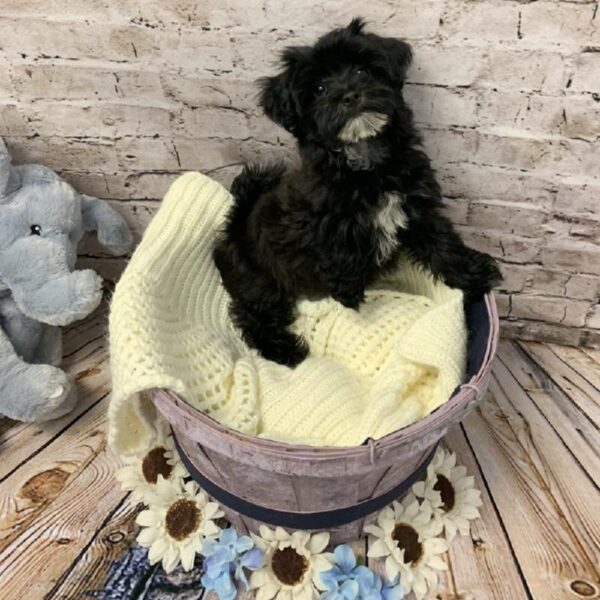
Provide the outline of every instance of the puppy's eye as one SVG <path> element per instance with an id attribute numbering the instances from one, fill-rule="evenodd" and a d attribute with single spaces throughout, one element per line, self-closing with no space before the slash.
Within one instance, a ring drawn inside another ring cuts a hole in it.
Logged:
<path id="1" fill-rule="evenodd" d="M 365 76 L 368 74 L 368 70 L 367 69 L 363 67 L 360 67 L 356 69 L 356 74 L 361 76 Z"/>
<path id="2" fill-rule="evenodd" d="M 320 83 L 314 86 L 314 93 L 316 96 L 320 96 L 324 94 L 326 91 L 326 86 Z"/>
<path id="3" fill-rule="evenodd" d="M 34 224 L 30 226 L 30 235 L 35 235 L 40 236 L 42 231 L 42 229 L 40 225 Z"/>

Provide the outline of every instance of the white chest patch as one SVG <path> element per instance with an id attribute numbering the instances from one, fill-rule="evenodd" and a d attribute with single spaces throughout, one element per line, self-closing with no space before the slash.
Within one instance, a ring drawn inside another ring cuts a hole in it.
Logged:
<path id="1" fill-rule="evenodd" d="M 389 119 L 387 115 L 381 113 L 371 112 L 364 112 L 347 122 L 338 134 L 338 138 L 345 143 L 356 143 L 360 140 L 376 136 L 387 124 Z"/>
<path id="2" fill-rule="evenodd" d="M 408 225 L 408 218 L 403 208 L 404 198 L 400 193 L 387 192 L 382 196 L 380 207 L 375 216 L 374 223 L 375 227 L 378 231 L 376 255 L 376 261 L 379 266 L 389 259 L 399 244 L 398 237 L 398 229 L 405 229 Z"/>

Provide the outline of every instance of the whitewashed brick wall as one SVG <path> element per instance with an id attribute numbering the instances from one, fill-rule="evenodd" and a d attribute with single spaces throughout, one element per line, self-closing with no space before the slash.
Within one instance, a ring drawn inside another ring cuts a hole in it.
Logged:
<path id="1" fill-rule="evenodd" d="M 0 130 L 18 161 L 40 161 L 56 169 L 81 190 L 111 200 L 125 214 L 139 236 L 175 175 L 189 169 L 212 170 L 216 178 L 227 184 L 239 167 L 228 164 L 292 151 L 291 139 L 256 110 L 254 79 L 272 71 L 276 51 L 286 45 L 309 42 L 329 27 L 346 24 L 356 13 L 368 18 L 374 31 L 406 38 L 414 45 L 415 62 L 406 91 L 448 198 L 448 212 L 471 244 L 499 258 L 506 278 L 498 297 L 506 335 L 590 345 L 600 345 L 600 17 L 596 0 L 371 0 L 365 3 L 343 0 L 163 0 L 159 1 L 107 0 L 1 0 L 0 5 Z M 108 276 L 117 276 L 123 263 L 103 257 L 93 243 L 84 249 L 84 259 Z"/>

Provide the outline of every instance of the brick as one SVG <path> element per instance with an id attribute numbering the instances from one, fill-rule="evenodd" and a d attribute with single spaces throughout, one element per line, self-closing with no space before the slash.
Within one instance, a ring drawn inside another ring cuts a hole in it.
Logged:
<path id="1" fill-rule="evenodd" d="M 444 199 L 444 214 L 454 223 L 466 225 L 468 216 L 469 202 L 467 199 L 457 198 L 451 199 Z"/>
<path id="2" fill-rule="evenodd" d="M 14 90 L 10 76 L 11 67 L 9 61 L 3 60 L 0 56 L 0 99 L 7 99 L 13 96 Z"/>
<path id="3" fill-rule="evenodd" d="M 45 136 L 84 137 L 97 137 L 114 138 L 123 136 L 140 135 L 150 136 L 163 134 L 168 135 L 173 131 L 172 121 L 177 117 L 170 109 L 123 104 L 87 103 L 44 103 L 33 104 L 29 119 L 35 132 Z"/>
<path id="4" fill-rule="evenodd" d="M 408 83 L 417 84 L 430 84 L 455 87 L 471 86 L 487 69 L 485 57 L 480 50 L 470 48 L 419 44 L 414 47 L 414 62 L 408 74 Z"/>
<path id="5" fill-rule="evenodd" d="M 600 42 L 600 33 L 593 22 L 596 6 L 591 4 L 578 6 L 565 2 L 534 2 L 518 7 L 521 14 L 521 25 L 520 30 L 523 44 L 544 46 L 549 44 L 555 48 L 576 48 Z"/>
<path id="6" fill-rule="evenodd" d="M 424 149 L 431 160 L 435 169 L 442 172 L 449 163 L 455 163 L 460 160 L 467 160 L 475 155 L 477 147 L 477 135 L 473 132 L 469 130 L 450 130 L 440 127 L 436 128 L 422 127 L 421 131 Z M 454 195 L 461 195 L 461 192 L 451 194 Z"/>
<path id="7" fill-rule="evenodd" d="M 183 75 L 170 72 L 161 73 L 162 87 L 167 98 L 173 101 L 182 103 L 193 108 L 218 107 L 228 106 L 247 112 L 260 111 L 258 104 L 258 88 L 254 80 L 240 79 L 240 74 L 233 74 L 216 77 Z"/>
<path id="8" fill-rule="evenodd" d="M 112 69 L 63 64 L 34 64 L 16 64 L 12 70 L 12 82 L 21 99 L 41 100 L 92 100 L 97 101 L 130 99 L 138 103 L 143 100 L 149 102 L 159 103 L 165 100 L 161 84 L 159 73 L 125 68 L 115 64 Z"/>
<path id="9" fill-rule="evenodd" d="M 575 273 L 579 273 L 600 275 L 600 247 L 592 243 L 568 240 L 554 243 L 543 249 L 541 258 L 544 265 L 553 268 L 563 268 Z"/>
<path id="10" fill-rule="evenodd" d="M 568 279 L 565 285 L 565 296 L 572 298 L 580 299 L 597 300 L 600 296 L 600 278 L 590 276 L 574 274 L 569 274 Z"/>
<path id="11" fill-rule="evenodd" d="M 533 269 L 530 265 L 525 266 L 509 263 L 500 263 L 500 266 L 503 277 L 503 281 L 499 285 L 499 289 L 510 292 L 520 292 L 531 285 L 531 281 L 533 277 Z"/>
<path id="12" fill-rule="evenodd" d="M 543 51 L 515 50 L 496 47 L 490 52 L 487 64 L 487 69 L 480 74 L 476 83 L 477 87 L 494 88 L 502 92 L 510 90 L 537 91 L 549 93 L 563 91 L 569 80 L 569 72 L 565 56 L 548 50 Z"/>
<path id="13" fill-rule="evenodd" d="M 585 52 L 576 56 L 574 61 L 571 80 L 570 91 L 574 92 L 578 91 L 595 92 L 600 92 L 600 52 Z"/>
<path id="14" fill-rule="evenodd" d="M 591 178 L 583 180 L 579 178 L 564 178 L 556 185 L 557 191 L 553 209 L 558 214 L 568 214 L 585 215 L 597 213 L 600 206 L 600 182 Z"/>
<path id="15" fill-rule="evenodd" d="M 542 296 L 521 294 L 513 297 L 510 314 L 512 317 L 523 318 L 531 320 L 546 321 L 567 326 L 580 327 L 584 326 L 587 313 L 589 306 L 588 302 L 555 297 L 546 297 Z"/>
<path id="16" fill-rule="evenodd" d="M 414 112 L 416 122 L 427 124 L 428 126 L 443 125 L 476 126 L 476 118 L 477 100 L 476 96 L 463 90 L 455 90 L 444 88 L 420 85 L 406 85 L 404 96 Z"/>
<path id="17" fill-rule="evenodd" d="M 591 328 L 600 330 L 600 305 L 596 304 L 591 310 L 588 315 L 586 321 L 586 325 Z"/>
<path id="18" fill-rule="evenodd" d="M 564 119 L 560 127 L 560 133 L 571 138 L 586 139 L 594 143 L 600 138 L 600 102 L 591 96 L 587 95 L 579 98 L 570 98 L 565 102 L 564 111 Z M 597 146 L 593 145 L 590 149 L 596 148 L 595 154 L 597 160 L 600 159 L 598 155 Z"/>
<path id="19" fill-rule="evenodd" d="M 12 156 L 14 164 L 33 163 L 40 163 L 56 170 L 96 170 L 100 167 L 106 170 L 113 171 L 117 170 L 117 164 L 114 149 L 114 142 L 103 140 L 92 140 L 66 139 L 58 137 L 37 137 L 32 139 L 20 137 L 9 137 L 5 139 Z"/>
<path id="20" fill-rule="evenodd" d="M 34 130 L 29 121 L 24 115 L 24 111 L 19 105 L 8 103 L 0 106 L 0 136 L 15 136 L 32 135 Z"/>
<path id="21" fill-rule="evenodd" d="M 499 288 L 504 291 L 515 292 L 523 292 L 540 295 L 555 296 L 584 300 L 595 300 L 600 295 L 600 279 L 592 276 L 572 274 L 564 271 L 555 271 L 543 268 L 536 265 L 521 265 L 509 263 L 500 263 L 501 269 L 504 279 Z"/>
<path id="22" fill-rule="evenodd" d="M 508 236 L 502 231 L 493 230 L 483 231 L 477 228 L 467 226 L 457 225 L 457 229 L 462 235 L 467 244 L 480 251 L 485 252 L 503 261 L 514 263 L 531 263 L 539 260 L 542 242 L 539 239 L 522 237 L 515 234 Z"/>
<path id="23" fill-rule="evenodd" d="M 116 141 L 115 148 L 119 170 L 125 171 L 154 170 L 175 170 L 181 167 L 175 142 L 171 139 L 167 137 L 159 138 L 148 138 L 128 137 Z"/>
<path id="24" fill-rule="evenodd" d="M 536 94 L 501 91 L 497 92 L 488 92 L 482 95 L 480 108 L 478 113 L 480 124 L 489 128 L 513 128 L 524 131 L 531 131 L 543 136 L 552 135 L 563 135 L 567 137 L 595 140 L 600 134 L 600 103 L 595 102 L 591 96 L 574 97 L 570 96 L 556 97 L 541 96 Z"/>
<path id="25" fill-rule="evenodd" d="M 445 163 L 438 165 L 438 172 L 444 191 L 447 195 L 464 197 L 470 199 L 499 199 L 509 201 L 526 202 L 545 209 L 551 208 L 554 202 L 556 183 L 550 178 L 542 177 L 535 173 L 527 173 L 520 171 L 487 165 L 451 162 L 451 156 L 448 152 Z M 445 132 L 446 137 L 456 137 L 457 132 Z M 448 142 L 448 147 L 451 148 L 452 142 Z"/>
<path id="26" fill-rule="evenodd" d="M 585 330 L 582 336 L 581 345 L 586 347 L 600 349 L 600 330 Z"/>
<path id="27" fill-rule="evenodd" d="M 0 7 L 0 16 L 16 17 L 65 19 L 65 8 L 63 3 L 59 2 L 44 0 L 2 0 Z M 95 21 L 105 19 L 112 15 L 110 0 L 69 0 L 69 4 L 68 17 L 72 20 L 90 18 L 94 18 Z"/>
<path id="28" fill-rule="evenodd" d="M 191 110 L 182 111 L 176 121 L 176 129 L 187 137 L 199 138 L 220 137 L 218 138 L 244 139 L 250 137 L 249 117 L 245 112 L 232 107 L 208 108 L 201 110 Z"/>
<path id="29" fill-rule="evenodd" d="M 115 4 L 112 12 L 123 18 L 149 28 L 167 26 L 171 24 L 195 28 L 209 27 L 223 29 L 240 28 L 256 30 L 266 26 L 266 18 L 265 11 L 255 8 L 249 11 L 249 4 L 243 0 L 229 0 L 225 2 L 144 2 L 140 3 L 136 0 L 124 0 Z"/>
<path id="30" fill-rule="evenodd" d="M 481 163 L 527 170 L 534 170 L 538 173 L 573 175 L 577 174 L 584 175 L 595 172 L 598 164 L 598 156 L 594 146 L 588 142 L 579 140 L 553 139 L 539 139 L 510 135 L 502 135 L 480 134 L 477 159 Z"/>
<path id="31" fill-rule="evenodd" d="M 160 56 L 160 50 L 151 31 L 135 26 L 126 26 L 86 21 L 72 22 L 47 21 L 43 19 L 0 18 L 0 31 L 2 31 L 2 46 L 8 60 L 15 60 L 20 57 L 30 59 L 46 59 L 55 58 L 75 60 L 100 57 L 105 61 L 130 61 Z"/>
<path id="32" fill-rule="evenodd" d="M 528 289 L 529 292 L 540 294 L 558 296 L 566 296 L 566 284 L 570 277 L 568 273 L 540 268 L 536 268 L 532 270 L 532 275 Z"/>
<path id="33" fill-rule="evenodd" d="M 467 42 L 480 45 L 517 40 L 518 16 L 518 4 L 510 2 L 497 2 L 481 0 L 477 2 L 462 0 L 464 1 L 448 2 L 442 18 L 443 22 L 440 28 L 440 34 L 443 39 L 455 42 Z"/>
<path id="34" fill-rule="evenodd" d="M 495 294 L 496 305 L 497 303 L 498 314 L 500 318 L 508 317 L 510 313 L 511 303 L 512 297 L 508 294 L 499 292 Z"/>
<path id="35" fill-rule="evenodd" d="M 534 341 L 544 341 L 552 343 L 563 344 L 577 346 L 581 343 L 584 336 L 587 332 L 581 329 L 536 321 L 516 320 L 505 320 L 501 320 L 501 333 L 502 337 L 520 339 Z"/>
<path id="36" fill-rule="evenodd" d="M 438 30 L 444 2 L 437 0 L 423 0 L 418 3 L 408 2 L 391 2 L 384 0 L 374 0 L 369 2 L 368 11 L 363 11 L 371 24 L 370 28 L 382 34 L 413 39 L 425 39 L 434 37 Z M 323 33 L 323 24 L 327 23 L 331 26 L 344 26 L 359 13 L 356 5 L 345 0 L 330 0 L 326 3 L 319 0 L 309 0 L 301 2 L 282 2 L 278 0 L 267 0 L 265 6 L 268 23 L 271 27 L 280 28 L 286 23 L 291 29 L 305 29 L 309 35 L 306 41 L 311 41 L 315 36 Z"/>
<path id="37" fill-rule="evenodd" d="M 486 229 L 498 229 L 527 236 L 535 236 L 539 234 L 539 227 L 545 222 L 547 215 L 542 208 L 525 202 L 510 202 L 497 200 L 499 201 L 471 202 L 468 219 L 469 225 Z"/>
<path id="38" fill-rule="evenodd" d="M 561 238 L 570 237 L 574 239 L 580 239 L 595 243 L 600 245 L 600 216 L 587 216 L 564 215 L 559 214 L 553 216 L 544 227 L 545 231 L 551 233 L 553 236 L 548 238 L 550 244 L 553 238 Z"/>
<path id="39" fill-rule="evenodd" d="M 86 194 L 104 199 L 119 200 L 124 200 L 133 198 L 126 181 L 132 175 L 119 171 L 114 173 L 90 171 L 86 172 L 59 169 L 59 174 L 74 187 L 81 192 Z"/>
<path id="40" fill-rule="evenodd" d="M 259 46 L 255 36 L 242 33 L 236 34 L 221 30 L 206 31 L 201 28 L 187 29 L 176 28 L 154 32 L 156 43 L 160 49 L 160 54 L 156 58 L 161 65 L 165 65 L 187 75 L 220 76 L 224 74 L 236 73 L 238 77 L 255 77 L 258 69 L 263 75 L 267 73 L 265 69 L 266 60 L 273 61 L 276 53 L 271 49 L 267 52 L 259 52 Z M 249 66 L 253 74 L 248 70 Z"/>

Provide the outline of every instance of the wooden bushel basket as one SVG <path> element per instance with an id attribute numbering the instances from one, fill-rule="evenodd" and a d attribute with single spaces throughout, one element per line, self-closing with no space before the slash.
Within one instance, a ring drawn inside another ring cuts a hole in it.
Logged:
<path id="1" fill-rule="evenodd" d="M 468 363 L 465 383 L 458 387 L 447 402 L 425 418 L 384 437 L 355 447 L 318 447 L 294 445 L 249 436 L 227 428 L 189 405 L 175 394 L 166 390 L 152 390 L 152 397 L 158 410 L 170 422 L 182 460 L 201 487 L 221 504 L 228 518 L 238 530 L 256 531 L 262 522 L 272 526 L 280 525 L 288 529 L 329 530 L 333 544 L 360 538 L 363 528 L 381 508 L 405 494 L 413 483 L 421 477 L 438 443 L 449 427 L 462 419 L 481 399 L 489 383 L 492 360 L 496 351 L 499 326 L 494 295 L 488 294 L 470 307 L 466 314 L 469 331 Z"/>

